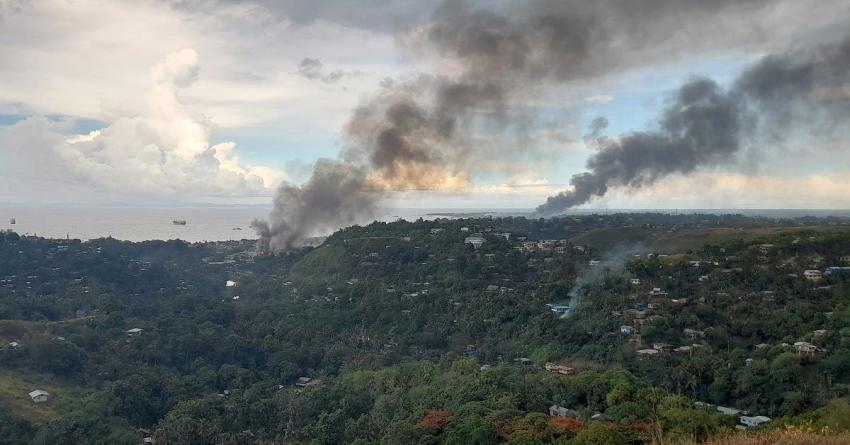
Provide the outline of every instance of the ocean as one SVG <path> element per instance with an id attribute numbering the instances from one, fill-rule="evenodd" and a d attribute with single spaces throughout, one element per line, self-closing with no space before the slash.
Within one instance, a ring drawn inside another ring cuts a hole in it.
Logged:
<path id="1" fill-rule="evenodd" d="M 11 229 L 22 235 L 34 235 L 50 238 L 73 238 L 85 240 L 106 237 L 132 241 L 181 239 L 189 242 L 255 239 L 256 235 L 249 225 L 255 218 L 266 218 L 271 208 L 263 206 L 157 207 L 74 207 L 0 206 L 0 229 Z M 751 216 L 784 217 L 813 216 L 829 216 L 850 217 L 850 210 L 784 210 L 780 209 L 734 210 L 712 209 L 667 210 L 633 209 L 627 210 L 605 209 L 577 209 L 569 213 L 576 214 L 629 212 L 710 213 L 738 213 Z M 376 219 L 386 221 L 399 219 L 414 220 L 418 218 L 431 219 L 439 217 L 465 217 L 491 215 L 495 216 L 524 215 L 530 213 L 531 209 L 384 209 Z M 172 220 L 185 220 L 187 225 L 173 225 Z M 10 218 L 15 218 L 16 225 L 10 224 Z"/>

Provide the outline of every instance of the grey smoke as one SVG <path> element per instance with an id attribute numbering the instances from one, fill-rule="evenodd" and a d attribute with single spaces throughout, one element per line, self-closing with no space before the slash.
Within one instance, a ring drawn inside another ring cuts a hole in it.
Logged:
<path id="1" fill-rule="evenodd" d="M 502 10 L 483 9 L 462 1 L 444 1 L 429 21 L 402 39 L 410 48 L 453 61 L 458 70 L 451 76 L 424 75 L 381 82 L 381 89 L 354 112 L 345 130 L 345 145 L 333 169 L 343 180 L 333 183 L 318 180 L 327 174 L 327 164 L 314 173 L 320 177 L 301 186 L 283 186 L 268 224 L 257 223 L 262 242 L 275 250 L 296 246 L 322 226 L 334 228 L 360 217 L 368 218 L 385 192 L 403 190 L 462 190 L 475 173 L 509 172 L 517 165 L 547 161 L 529 149 L 527 130 L 536 119 L 536 109 L 528 103 L 556 86 L 562 86 L 717 45 L 757 26 L 738 26 L 774 3 L 767 0 L 682 2 L 671 0 L 625 2 L 619 1 L 537 1 L 507 4 Z M 577 193 L 551 198 L 540 212 L 546 215 L 604 193 L 611 185 L 641 186 L 673 172 L 689 172 L 698 166 L 721 162 L 736 150 L 742 123 L 739 119 L 741 101 L 712 82 L 697 79 L 682 89 L 675 104 L 663 118 L 661 130 L 631 135 L 617 142 L 602 137 L 604 120 L 589 135 L 602 146 L 586 174 L 573 178 Z M 326 80 L 320 60 L 305 58 L 300 69 L 305 77 Z M 321 184 L 320 199 L 305 199 Z M 710 34 L 716 38 L 694 40 L 691 36 Z M 347 203 L 349 198 L 357 202 L 357 212 Z M 698 144 L 711 145 L 711 151 L 702 150 Z"/>
<path id="2" fill-rule="evenodd" d="M 623 275 L 624 268 L 628 262 L 633 259 L 636 254 L 642 254 L 646 252 L 649 247 L 644 243 L 635 243 L 610 249 L 602 254 L 599 265 L 590 267 L 579 275 L 576 280 L 568 295 L 570 297 L 569 306 L 572 310 L 564 314 L 561 318 L 569 318 L 570 313 L 576 310 L 581 302 L 587 287 L 601 281 L 606 277 Z"/>
<path id="3" fill-rule="evenodd" d="M 345 76 L 351 74 L 341 70 L 335 70 L 328 73 L 324 72 L 324 65 L 319 59 L 309 58 L 304 58 L 299 64 L 297 68 L 297 74 L 311 80 L 318 80 L 327 83 L 334 83 L 340 80 Z"/>
<path id="4" fill-rule="evenodd" d="M 710 79 L 695 79 L 682 86 L 664 111 L 657 130 L 630 133 L 618 140 L 598 137 L 599 124 L 594 124 L 591 133 L 597 135 L 599 151 L 586 162 L 588 171 L 573 176 L 570 182 L 573 189 L 548 198 L 537 210 L 538 215 L 552 215 L 603 195 L 612 187 L 636 188 L 648 185 L 673 173 L 687 174 L 703 167 L 734 161 L 736 155 L 746 144 L 765 140 L 776 141 L 802 127 L 815 126 L 819 131 L 832 130 L 845 125 L 850 114 L 850 69 L 850 39 L 839 43 L 796 54 L 766 57 L 742 74 L 727 91 Z"/>
<path id="5" fill-rule="evenodd" d="M 316 163 L 312 176 L 302 187 L 285 184 L 280 187 L 274 198 L 274 208 L 270 215 L 270 222 L 255 220 L 252 225 L 259 235 L 258 249 L 265 252 L 288 249 L 299 246 L 310 236 L 358 222 L 363 218 L 374 214 L 375 197 L 364 183 L 365 176 L 362 171 L 334 160 L 321 159 Z"/>

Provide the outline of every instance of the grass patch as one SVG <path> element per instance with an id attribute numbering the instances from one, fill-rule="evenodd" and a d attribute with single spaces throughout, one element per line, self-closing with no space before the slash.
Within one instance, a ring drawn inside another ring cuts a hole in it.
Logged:
<path id="1" fill-rule="evenodd" d="M 66 383 L 54 376 L 0 369 L 0 410 L 13 417 L 34 422 L 45 422 L 56 418 L 67 412 L 71 411 L 84 395 L 85 391 L 81 388 Z M 41 389 L 51 393 L 48 402 L 36 404 L 31 401 L 28 393 L 35 389 Z"/>

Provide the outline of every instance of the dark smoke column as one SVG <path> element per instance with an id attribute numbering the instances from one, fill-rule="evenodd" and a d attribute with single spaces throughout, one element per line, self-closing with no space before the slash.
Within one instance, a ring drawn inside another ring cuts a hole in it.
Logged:
<path id="1" fill-rule="evenodd" d="M 811 135 L 816 138 L 830 132 L 847 128 L 850 114 L 850 96 L 844 92 L 850 83 L 850 38 L 839 43 L 796 54 L 766 57 L 742 74 L 728 92 L 709 79 L 695 79 L 683 85 L 660 117 L 658 130 L 627 134 L 618 140 L 600 137 L 598 124 L 592 129 L 599 151 L 587 161 L 588 172 L 575 175 L 570 180 L 573 189 L 551 197 L 536 209 L 536 214 L 542 216 L 553 215 L 603 195 L 612 187 L 641 188 L 674 173 L 688 174 L 700 168 L 732 161 L 743 146 L 752 142 L 770 143 L 779 141 L 797 128 L 818 129 Z"/>
<path id="2" fill-rule="evenodd" d="M 333 160 L 322 159 L 318 161 L 308 182 L 300 186 L 284 184 L 278 189 L 274 201 L 274 207 L 270 215 L 269 221 L 255 220 L 252 225 L 259 235 L 258 251 L 265 252 L 284 250 L 303 245 L 307 238 L 344 226 L 353 224 L 364 218 L 371 217 L 375 211 L 376 198 L 375 193 L 366 187 L 365 174 L 362 169 Z"/>

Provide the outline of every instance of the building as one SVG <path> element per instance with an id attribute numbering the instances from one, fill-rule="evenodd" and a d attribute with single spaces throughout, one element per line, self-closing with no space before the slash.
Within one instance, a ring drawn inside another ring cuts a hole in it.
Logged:
<path id="1" fill-rule="evenodd" d="M 35 403 L 43 403 L 48 401 L 50 394 L 46 391 L 38 389 L 29 392 L 30 399 Z"/>
<path id="2" fill-rule="evenodd" d="M 231 280 L 227 280 L 225 285 L 227 286 L 225 287 L 232 287 L 236 286 L 237 283 L 236 282 Z"/>
<path id="3" fill-rule="evenodd" d="M 661 288 L 655 287 L 649 292 L 649 297 L 658 297 L 667 296 L 668 294 L 665 290 L 664 292 Z"/>
<path id="4" fill-rule="evenodd" d="M 640 285 L 641 283 L 640 279 L 636 278 L 631 278 L 629 281 L 631 285 Z"/>
<path id="5" fill-rule="evenodd" d="M 545 363 L 544 369 L 550 372 L 565 375 L 570 375 L 574 373 L 575 369 L 567 366 L 559 365 L 552 363 Z"/>
<path id="6" fill-rule="evenodd" d="M 464 241 L 465 243 L 470 244 L 476 249 L 480 247 L 485 241 L 486 240 L 482 237 L 478 236 L 467 236 Z"/>
<path id="7" fill-rule="evenodd" d="M 794 350 L 798 353 L 805 354 L 813 354 L 818 352 L 818 347 L 808 342 L 801 341 L 795 342 L 793 346 Z"/>
<path id="8" fill-rule="evenodd" d="M 823 275 L 821 271 L 817 270 L 806 270 L 802 273 L 806 279 L 810 281 L 817 281 L 821 280 Z"/>
<path id="9" fill-rule="evenodd" d="M 721 406 L 717 406 L 716 410 L 723 414 L 730 416 L 737 416 L 742 413 L 741 412 L 741 411 L 735 408 Z"/>
<path id="10" fill-rule="evenodd" d="M 574 311 L 569 305 L 563 304 L 547 304 L 547 307 L 549 307 L 551 311 L 560 314 L 565 314 L 570 313 Z"/>
<path id="11" fill-rule="evenodd" d="M 655 349 L 640 349 L 642 350 L 637 350 L 636 352 L 639 358 L 651 357 L 656 355 L 660 353 L 660 351 Z"/>
<path id="12" fill-rule="evenodd" d="M 138 336 L 142 334 L 143 330 L 144 329 L 138 328 L 133 328 L 128 330 L 127 329 L 126 334 L 129 336 Z"/>
<path id="13" fill-rule="evenodd" d="M 772 420 L 768 417 L 764 416 L 740 416 L 740 422 L 742 426 L 749 428 L 754 428 Z"/>
<path id="14" fill-rule="evenodd" d="M 299 377 L 296 382 L 295 385 L 299 387 L 307 387 L 319 385 L 321 382 L 321 380 L 308 377 Z"/>
<path id="15" fill-rule="evenodd" d="M 850 267 L 827 267 L 824 272 L 825 275 L 838 276 L 850 276 Z"/>
<path id="16" fill-rule="evenodd" d="M 553 405 L 549 407 L 549 415 L 552 417 L 563 417 L 578 418 L 578 412 L 574 410 L 570 409 L 557 405 Z"/>
<path id="17" fill-rule="evenodd" d="M 636 329 L 632 326 L 626 325 L 621 325 L 620 330 L 621 334 L 626 335 L 630 335 L 634 333 Z"/>

